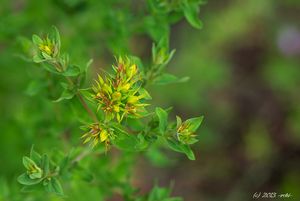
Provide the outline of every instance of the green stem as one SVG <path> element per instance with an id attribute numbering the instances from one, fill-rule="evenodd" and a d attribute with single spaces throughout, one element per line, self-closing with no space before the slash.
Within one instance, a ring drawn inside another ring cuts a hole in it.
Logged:
<path id="1" fill-rule="evenodd" d="M 81 92 L 77 92 L 76 94 L 79 100 L 83 106 L 90 116 L 95 122 L 96 123 L 98 123 L 99 122 L 97 117 L 93 111 L 89 108 L 86 102 L 80 93 Z"/>
<path id="2" fill-rule="evenodd" d="M 92 119 L 97 123 L 99 122 L 97 117 L 93 111 L 91 110 L 86 102 L 79 91 L 78 92 L 77 90 L 76 95 L 78 98 L 80 102 L 83 106 L 84 108 Z M 56 61 L 56 62 L 53 63 L 56 68 L 62 71 L 63 71 L 63 68 L 60 63 Z M 74 84 L 72 80 L 68 77 L 65 77 L 67 81 L 68 81 L 71 86 L 74 86 Z"/>
<path id="3" fill-rule="evenodd" d="M 71 161 L 71 164 L 74 165 L 75 164 L 84 158 L 88 155 L 89 155 L 91 151 L 90 150 L 86 150 L 82 152 L 75 158 L 75 159 Z"/>

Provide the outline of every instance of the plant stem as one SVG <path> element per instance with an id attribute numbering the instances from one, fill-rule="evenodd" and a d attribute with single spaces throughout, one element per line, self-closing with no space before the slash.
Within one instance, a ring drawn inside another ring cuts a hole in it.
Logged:
<path id="1" fill-rule="evenodd" d="M 94 119 L 92 120 L 96 122 L 94 123 L 98 123 L 99 122 L 97 117 L 93 111 L 91 110 L 82 96 L 78 90 L 76 93 L 76 95 L 83 106 L 84 108 L 92 119 Z M 54 62 L 53 64 L 55 65 L 57 69 L 59 69 L 63 71 L 63 68 L 59 62 Z M 74 84 L 72 80 L 68 77 L 65 77 L 69 83 L 70 85 L 74 86 Z"/>
<path id="2" fill-rule="evenodd" d="M 96 123 L 98 123 L 98 119 L 94 112 L 92 112 L 92 111 L 88 106 L 86 102 L 83 98 L 81 94 L 79 93 L 81 92 L 77 92 L 76 94 L 81 103 L 90 116 L 95 122 Z"/>
<path id="3" fill-rule="evenodd" d="M 78 162 L 88 155 L 90 152 L 90 150 L 86 150 L 82 152 L 76 157 L 76 158 L 71 161 L 71 163 L 72 165 Z"/>

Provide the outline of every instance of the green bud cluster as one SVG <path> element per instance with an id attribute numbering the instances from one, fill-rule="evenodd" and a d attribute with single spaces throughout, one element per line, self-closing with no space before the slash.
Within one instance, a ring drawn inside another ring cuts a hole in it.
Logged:
<path id="1" fill-rule="evenodd" d="M 55 168 L 52 168 L 48 155 L 44 154 L 41 156 L 40 154 L 33 150 L 33 146 L 30 153 L 30 157 L 24 156 L 23 159 L 23 164 L 27 171 L 18 177 L 18 182 L 24 185 L 24 191 L 31 189 L 33 185 L 34 186 L 42 184 L 43 187 L 44 185 L 45 190 L 49 192 L 53 192 L 59 195 L 63 195 L 63 191 L 60 183 L 57 177 L 59 174 L 59 169 Z"/>
<path id="2" fill-rule="evenodd" d="M 42 38 L 36 35 L 34 35 L 32 36 L 32 40 L 36 48 L 36 52 L 34 56 L 33 57 L 33 61 L 37 63 L 40 63 L 44 61 L 51 61 L 49 62 L 56 60 L 57 57 L 58 59 L 60 52 L 60 37 L 58 32 L 56 28 L 54 27 L 52 32 L 48 35 L 46 37 Z"/>
<path id="3" fill-rule="evenodd" d="M 203 118 L 203 117 L 192 118 L 187 120 L 184 122 L 182 122 L 181 118 L 177 116 L 176 119 L 177 119 L 177 123 L 176 130 L 177 128 L 176 134 L 179 141 L 185 144 L 193 144 L 198 141 L 196 133 L 196 131 L 202 122 Z"/>

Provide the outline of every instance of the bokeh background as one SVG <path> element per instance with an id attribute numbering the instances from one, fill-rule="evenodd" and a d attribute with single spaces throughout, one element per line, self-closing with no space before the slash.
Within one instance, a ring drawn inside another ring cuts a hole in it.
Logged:
<path id="1" fill-rule="evenodd" d="M 173 114 L 178 114 L 185 118 L 201 115 L 205 116 L 204 122 L 199 130 L 200 142 L 192 146 L 196 153 L 197 161 L 190 161 L 182 154 L 172 153 L 166 156 L 154 149 L 149 157 L 142 157 L 135 166 L 133 184 L 147 192 L 156 180 L 161 185 L 169 185 L 170 181 L 174 181 L 173 194 L 182 196 L 188 201 L 235 201 L 252 200 L 254 192 L 274 192 L 278 194 L 289 193 L 293 196 L 281 200 L 300 200 L 300 16 L 300 2 L 296 0 L 222 0 L 209 0 L 200 10 L 200 18 L 204 23 L 203 30 L 196 30 L 183 20 L 171 27 L 170 47 L 176 49 L 176 54 L 166 70 L 178 76 L 190 76 L 190 82 L 157 87 L 153 86 L 150 90 L 155 104 L 165 107 L 173 106 Z M 109 1 L 61 0 L 40 1 L 36 0 L 1 0 L 0 6 L 0 170 L 0 201 L 13 200 L 14 195 L 19 194 L 20 185 L 16 183 L 16 178 L 23 170 L 21 159 L 34 143 L 39 150 L 46 150 L 58 144 L 52 137 L 59 137 L 59 131 L 67 124 L 77 120 L 73 115 L 58 114 L 60 121 L 59 125 L 53 129 L 53 103 L 45 100 L 43 92 L 36 96 L 29 96 L 26 92 L 28 84 L 39 72 L 32 64 L 24 61 L 20 56 L 26 44 L 22 44 L 22 37 L 30 38 L 33 33 L 40 33 L 55 25 L 61 30 L 63 47 L 75 62 L 85 63 L 92 57 L 94 61 L 89 77 L 93 77 L 94 73 L 104 66 L 108 67 L 113 59 L 113 53 L 129 51 L 145 60 L 149 59 L 152 41 L 140 30 L 135 30 L 135 35 L 127 31 L 134 14 L 124 14 L 123 10 L 141 7 L 139 0 L 126 4 L 125 9 L 119 9 L 121 4 L 112 9 L 106 7 Z M 76 145 L 80 130 L 72 140 Z M 26 200 L 34 200 L 27 196 Z"/>

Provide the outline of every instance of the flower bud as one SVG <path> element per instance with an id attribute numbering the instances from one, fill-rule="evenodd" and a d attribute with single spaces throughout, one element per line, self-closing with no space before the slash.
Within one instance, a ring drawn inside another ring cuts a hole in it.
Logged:
<path id="1" fill-rule="evenodd" d="M 133 104 L 137 102 L 138 102 L 139 98 L 140 97 L 134 96 L 129 96 L 127 100 L 127 103 L 132 104 Z"/>
<path id="2" fill-rule="evenodd" d="M 113 93 L 112 96 L 113 100 L 119 100 L 121 97 L 121 93 L 117 91 Z"/>
<path id="3" fill-rule="evenodd" d="M 113 109 L 116 113 L 120 112 L 120 107 L 118 105 L 115 105 L 114 104 Z"/>
<path id="4" fill-rule="evenodd" d="M 103 129 L 100 134 L 100 141 L 103 142 L 107 140 L 108 139 L 108 135 L 107 131 Z"/>

